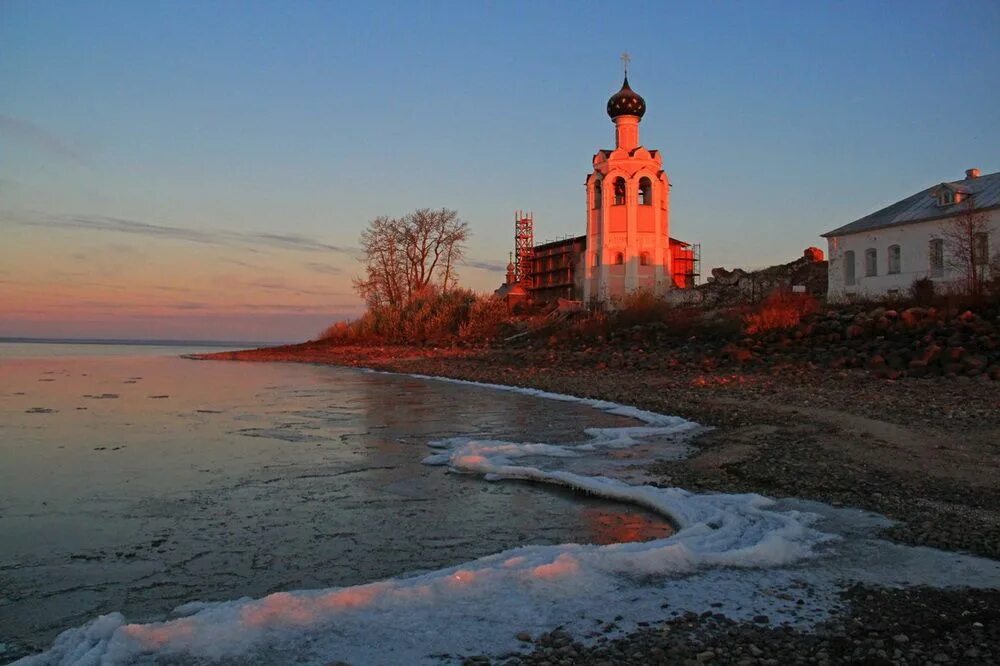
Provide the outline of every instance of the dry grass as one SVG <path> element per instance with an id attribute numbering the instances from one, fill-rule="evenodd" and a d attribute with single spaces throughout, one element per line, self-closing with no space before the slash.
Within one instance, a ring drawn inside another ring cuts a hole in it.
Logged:
<path id="1" fill-rule="evenodd" d="M 473 342 L 488 341 L 497 335 L 501 327 L 509 318 L 504 300 L 491 295 L 478 295 L 469 290 L 457 289 L 442 292 L 429 288 L 411 297 L 405 306 L 398 308 L 383 307 L 371 309 L 355 321 L 336 323 L 322 332 L 318 339 L 335 345 L 376 344 L 446 345 L 461 340 Z"/>
<path id="2" fill-rule="evenodd" d="M 795 294 L 783 291 L 776 291 L 770 295 L 759 304 L 744 313 L 742 319 L 745 332 L 750 335 L 766 331 L 793 328 L 801 322 L 802 318 L 818 309 L 818 303 L 815 298 L 806 294 Z"/>
<path id="3" fill-rule="evenodd" d="M 613 316 L 614 324 L 620 327 L 627 327 L 639 325 L 645 325 L 656 322 L 665 322 L 670 318 L 673 308 L 663 299 L 648 290 L 637 290 L 623 297 L 620 302 L 619 307 L 614 310 Z"/>

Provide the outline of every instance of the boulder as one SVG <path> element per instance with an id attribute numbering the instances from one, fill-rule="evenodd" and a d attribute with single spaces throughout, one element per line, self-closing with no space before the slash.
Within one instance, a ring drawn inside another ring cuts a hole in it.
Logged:
<path id="1" fill-rule="evenodd" d="M 845 337 L 848 339 L 854 339 L 859 337 L 863 335 L 865 331 L 864 327 L 858 324 L 853 324 L 848 326 L 845 330 Z"/>

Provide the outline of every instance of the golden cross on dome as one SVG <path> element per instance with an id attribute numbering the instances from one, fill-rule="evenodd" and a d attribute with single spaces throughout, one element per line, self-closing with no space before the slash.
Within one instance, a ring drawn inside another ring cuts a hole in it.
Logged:
<path id="1" fill-rule="evenodd" d="M 623 52 L 620 58 L 623 63 L 624 71 L 626 78 L 628 73 L 628 67 L 631 57 L 626 50 L 626 52 Z"/>

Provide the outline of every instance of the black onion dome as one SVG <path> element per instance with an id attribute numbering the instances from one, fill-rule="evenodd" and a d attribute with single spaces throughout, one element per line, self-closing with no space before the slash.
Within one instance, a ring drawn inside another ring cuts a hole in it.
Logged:
<path id="1" fill-rule="evenodd" d="M 607 113 L 613 119 L 623 115 L 631 115 L 642 118 L 646 110 L 646 105 L 644 99 L 630 88 L 626 75 L 622 88 L 609 99 L 607 105 Z"/>

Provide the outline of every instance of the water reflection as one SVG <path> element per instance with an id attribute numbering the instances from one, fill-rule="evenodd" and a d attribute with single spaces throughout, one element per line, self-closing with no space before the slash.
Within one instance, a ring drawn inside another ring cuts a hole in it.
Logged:
<path id="1" fill-rule="evenodd" d="M 589 528 L 588 542 L 602 544 L 641 541 L 668 537 L 672 532 L 671 526 L 658 517 L 628 506 L 618 506 L 614 507 L 587 507 L 582 510 L 582 515 Z"/>

